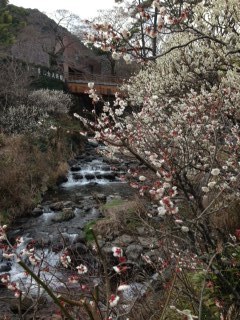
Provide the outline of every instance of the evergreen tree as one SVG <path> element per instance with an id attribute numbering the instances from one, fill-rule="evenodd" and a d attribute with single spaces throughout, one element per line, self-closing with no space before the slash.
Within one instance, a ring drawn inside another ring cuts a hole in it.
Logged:
<path id="1" fill-rule="evenodd" d="M 0 0 L 0 45 L 3 44 L 8 44 L 13 42 L 14 38 L 14 37 L 10 30 L 12 25 L 13 18 L 8 9 L 8 0 Z"/>

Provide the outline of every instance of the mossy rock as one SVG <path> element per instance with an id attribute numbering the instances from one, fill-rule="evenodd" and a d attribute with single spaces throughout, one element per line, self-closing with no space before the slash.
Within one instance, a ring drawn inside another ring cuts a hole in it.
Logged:
<path id="1" fill-rule="evenodd" d="M 68 221 L 74 218 L 75 217 L 75 213 L 73 212 L 72 208 L 65 208 L 64 207 L 63 212 L 59 213 L 59 215 L 58 216 L 53 218 L 52 221 L 55 222 L 63 222 Z"/>

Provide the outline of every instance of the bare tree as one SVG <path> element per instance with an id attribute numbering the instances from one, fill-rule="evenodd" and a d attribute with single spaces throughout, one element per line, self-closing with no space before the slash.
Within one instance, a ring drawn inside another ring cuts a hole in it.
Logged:
<path id="1" fill-rule="evenodd" d="M 27 65 L 28 64 L 23 64 L 13 59 L 7 58 L 0 62 L 0 107 L 2 106 L 13 105 L 17 103 L 22 103 L 25 99 L 27 95 L 27 91 L 29 87 L 32 80 L 31 78 L 31 74 Z"/>

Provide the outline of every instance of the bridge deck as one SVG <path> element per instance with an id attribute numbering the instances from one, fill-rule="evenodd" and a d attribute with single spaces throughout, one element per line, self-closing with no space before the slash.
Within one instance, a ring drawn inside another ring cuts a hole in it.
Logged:
<path id="1" fill-rule="evenodd" d="M 114 95 L 123 81 L 123 79 L 115 76 L 108 75 L 86 74 L 68 74 L 66 78 L 65 77 L 67 84 L 68 90 L 72 93 L 84 93 L 89 90 L 88 85 L 89 82 L 94 82 L 95 86 L 94 87 L 99 94 L 108 95 Z"/>

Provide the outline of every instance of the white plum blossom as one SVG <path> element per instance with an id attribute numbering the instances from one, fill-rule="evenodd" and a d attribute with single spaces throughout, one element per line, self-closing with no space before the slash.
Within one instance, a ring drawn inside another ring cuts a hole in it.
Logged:
<path id="1" fill-rule="evenodd" d="M 89 82 L 88 84 L 88 88 L 91 89 L 95 88 L 94 87 L 94 82 Z"/>
<path id="2" fill-rule="evenodd" d="M 158 207 L 157 211 L 158 209 L 158 215 L 160 216 L 164 216 L 166 214 L 167 210 L 162 206 Z"/>
<path id="3" fill-rule="evenodd" d="M 178 309 L 174 306 L 170 306 L 170 309 L 174 310 L 178 313 L 182 315 L 186 316 L 186 320 L 191 320 L 198 319 L 198 317 L 191 314 L 193 313 L 189 310 L 188 309 L 184 310 L 180 310 Z"/>
<path id="4" fill-rule="evenodd" d="M 209 191 L 209 188 L 205 186 L 203 188 L 202 186 L 202 191 L 206 193 L 210 192 Z"/>
<path id="5" fill-rule="evenodd" d="M 184 221 L 180 219 L 176 219 L 175 222 L 175 223 L 180 224 L 184 223 L 182 222 Z"/>
<path id="6" fill-rule="evenodd" d="M 10 259 L 14 257 L 15 257 L 15 253 L 7 253 L 3 252 L 2 255 L 5 259 Z"/>
<path id="7" fill-rule="evenodd" d="M 220 170 L 221 169 L 215 168 L 211 170 L 211 174 L 214 176 L 218 176 L 220 174 Z"/>
<path id="8" fill-rule="evenodd" d="M 5 284 L 9 282 L 10 280 L 10 276 L 7 274 L 3 274 L 5 275 L 1 275 L 0 278 L 1 282 Z"/>
<path id="9" fill-rule="evenodd" d="M 21 294 L 21 291 L 20 290 L 16 290 L 15 288 L 14 296 L 17 298 L 19 298 Z"/>
<path id="10" fill-rule="evenodd" d="M 208 187 L 211 189 L 216 185 L 216 181 L 212 181 L 208 183 Z"/>
<path id="11" fill-rule="evenodd" d="M 130 54 L 125 54 L 123 57 L 124 61 L 125 59 L 126 64 L 130 64 L 131 62 L 131 58 Z"/>
<path id="12" fill-rule="evenodd" d="M 75 275 L 71 275 L 73 276 L 68 277 L 68 282 L 74 284 L 78 283 L 79 281 L 79 277 Z"/>
<path id="13" fill-rule="evenodd" d="M 120 297 L 116 295 L 112 294 L 110 298 L 109 303 L 110 307 L 114 307 L 117 306 L 118 303 L 120 299 Z"/>
<path id="14" fill-rule="evenodd" d="M 123 38 L 125 38 L 126 39 L 130 37 L 131 35 L 131 34 L 128 30 L 124 29 L 126 30 L 122 30 L 122 33 L 121 31 Z"/>
<path id="15" fill-rule="evenodd" d="M 115 60 L 119 60 L 121 58 L 121 54 L 115 51 L 112 53 L 112 58 Z"/>
<path id="16" fill-rule="evenodd" d="M 84 274 L 88 272 L 88 269 L 85 265 L 81 264 L 75 268 L 77 269 L 79 274 Z"/>
<path id="17" fill-rule="evenodd" d="M 81 119 L 80 115 L 76 113 L 75 113 L 72 115 L 76 118 Z"/>
<path id="18" fill-rule="evenodd" d="M 159 0 L 155 0 L 152 2 L 152 6 L 155 8 L 161 9 L 160 8 L 160 1 Z"/>
<path id="19" fill-rule="evenodd" d="M 160 15 L 163 15 L 161 16 L 166 15 L 167 12 L 166 7 L 160 7 L 159 10 Z"/>
<path id="20" fill-rule="evenodd" d="M 113 266 L 114 271 L 117 273 L 121 273 L 121 271 L 122 271 L 120 267 L 116 266 Z"/>
<path id="21" fill-rule="evenodd" d="M 116 257 L 122 257 L 123 255 L 123 250 L 119 247 L 112 247 L 113 256 Z"/>
<path id="22" fill-rule="evenodd" d="M 131 288 L 130 285 L 123 284 L 119 286 L 118 285 L 117 291 L 122 291 L 127 290 Z"/>
<path id="23" fill-rule="evenodd" d="M 71 262 L 71 257 L 67 254 L 69 253 L 65 252 L 60 256 L 60 260 L 62 264 L 65 268 L 68 268 Z"/>
<path id="24" fill-rule="evenodd" d="M 189 228 L 186 226 L 182 226 L 181 228 L 182 232 L 186 232 L 185 233 L 189 232 Z"/>

